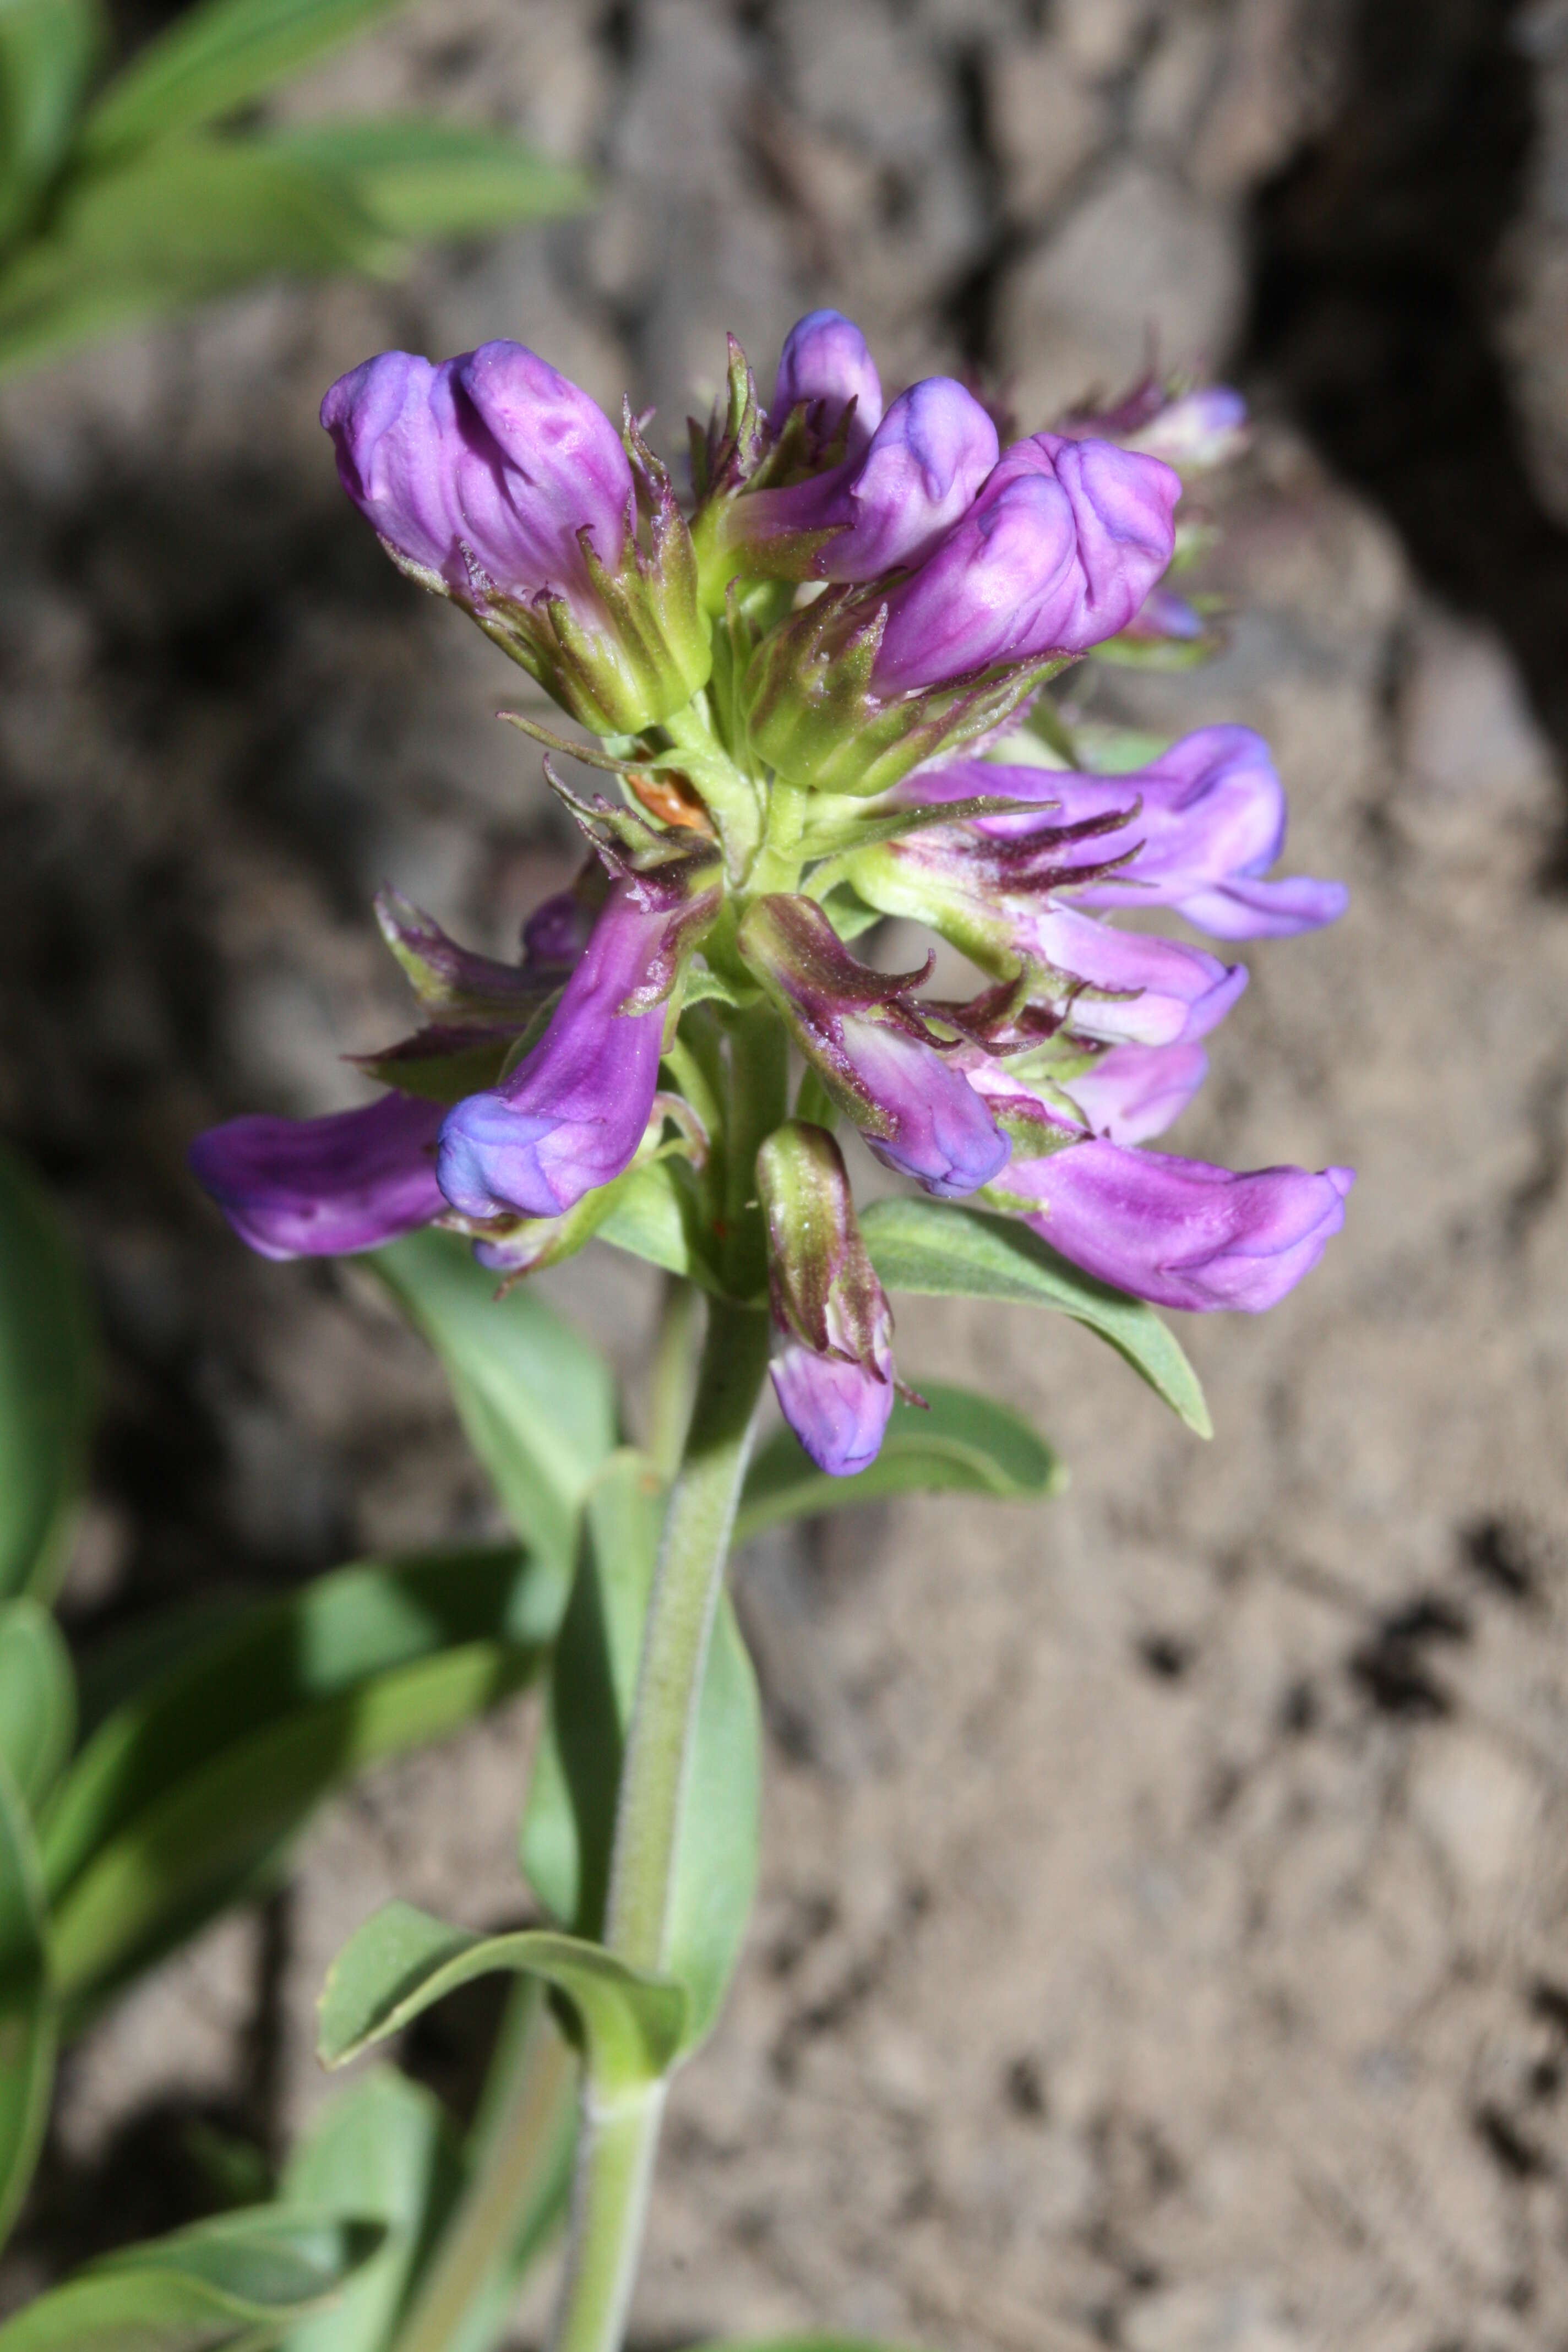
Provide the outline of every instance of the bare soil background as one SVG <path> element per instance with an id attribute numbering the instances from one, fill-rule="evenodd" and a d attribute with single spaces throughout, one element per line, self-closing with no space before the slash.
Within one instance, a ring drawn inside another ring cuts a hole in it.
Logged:
<path id="1" fill-rule="evenodd" d="M 1245 719 L 1271 736 L 1293 798 L 1292 864 L 1351 879 L 1352 914 L 1321 939 L 1262 947 L 1182 1147 L 1237 1163 L 1351 1161 L 1363 1171 L 1345 1235 L 1299 1296 L 1265 1320 L 1187 1322 L 1220 1434 L 1200 1448 L 1085 1334 L 1017 1316 L 909 1303 L 900 1360 L 1009 1392 L 1071 1463 L 1071 1492 L 1038 1512 L 907 1502 L 756 1549 L 737 1571 L 771 1723 L 764 1888 L 746 1963 L 718 2037 L 677 2090 L 637 2325 L 642 2348 L 817 2322 L 973 2352 L 1558 2352 L 1568 2344 L 1568 903 L 1562 892 L 1568 614 L 1561 251 L 1568 231 L 1568 36 L 1560 8 L 1466 0 L 426 0 L 289 104 L 421 102 L 511 123 L 603 174 L 595 215 L 435 261 L 396 289 L 274 290 L 16 387 L 0 402 L 0 962 L 8 1010 L 0 1117 L 53 1181 L 89 1257 L 110 1340 L 110 1412 L 68 1610 L 82 1640 L 192 1590 L 277 1588 L 363 1550 L 487 1530 L 494 1514 L 426 1360 L 350 1276 L 251 1261 L 193 1192 L 182 1154 L 198 1126 L 247 1107 L 315 1112 L 357 1098 L 338 1055 L 394 1034 L 401 1006 L 365 909 L 384 877 L 494 950 L 572 856 L 519 740 L 489 716 L 520 685 L 475 632 L 399 581 L 339 495 L 313 411 L 332 375 L 394 340 L 435 352 L 516 333 L 605 398 L 657 402 L 668 446 L 735 330 L 765 373 L 792 317 L 827 299 L 862 320 L 892 382 L 964 362 L 1007 377 L 1023 425 L 1138 370 L 1152 326 L 1167 359 L 1239 368 L 1264 416 L 1255 457 L 1221 492 L 1232 648 L 1184 678 L 1101 673 L 1080 689 L 1092 714 L 1166 728 Z M 190 2150 L 196 2121 L 281 2152 L 325 2093 L 310 2054 L 310 2005 L 338 1943 L 392 1892 L 487 1926 L 523 1916 L 510 1840 L 532 1727 L 528 1701 L 440 1753 L 376 1773 L 318 1824 L 286 1896 L 225 1922 L 125 2001 L 70 2057 L 45 2171 L 0 2292 L 12 2304 L 82 2253 L 187 2219 L 212 2192 Z M 552 1281 L 637 1373 L 653 1293 L 638 1270 L 597 1250 Z M 407 2059 L 460 2099 L 487 2027 L 483 2004 L 436 2020 Z"/>

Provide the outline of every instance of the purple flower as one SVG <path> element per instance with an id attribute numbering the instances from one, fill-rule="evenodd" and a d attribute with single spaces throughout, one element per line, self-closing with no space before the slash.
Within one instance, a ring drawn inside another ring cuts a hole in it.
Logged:
<path id="1" fill-rule="evenodd" d="M 1091 1139 L 1037 1159 L 1013 1161 L 999 1204 L 1021 1211 L 1026 1223 L 1068 1259 L 1115 1287 L 1160 1306 L 1197 1312 L 1229 1308 L 1256 1313 L 1276 1305 L 1317 1262 L 1330 1238 L 1342 1228 L 1354 1171 L 1339 1166 L 1316 1173 L 1288 1166 L 1239 1174 L 1202 1162 Z"/>
<path id="2" fill-rule="evenodd" d="M 1227 386 L 1210 385 L 1173 394 L 1159 377 L 1150 373 L 1108 411 L 1073 414 L 1058 425 L 1057 431 L 1074 438 L 1100 437 L 1157 457 L 1184 472 L 1207 471 L 1237 457 L 1247 444 L 1248 410 L 1242 395 Z"/>
<path id="3" fill-rule="evenodd" d="M 725 513 L 724 545 L 744 555 L 749 570 L 855 583 L 921 561 L 965 510 L 998 458 L 998 436 L 987 413 L 960 383 L 935 377 L 916 384 L 896 399 L 859 453 L 810 479 L 781 488 L 764 488 L 736 499 Z"/>
<path id="4" fill-rule="evenodd" d="M 878 1159 L 941 1198 L 960 1198 L 978 1189 L 1005 1164 L 1011 1145 L 910 999 L 910 992 L 926 974 L 887 976 L 871 971 L 849 955 L 819 907 L 803 898 L 772 894 L 754 901 L 742 923 L 737 940 L 740 954 L 778 1005 L 799 1047 L 815 1066 L 833 1100 L 855 1124 Z"/>
<path id="5" fill-rule="evenodd" d="M 240 1237 L 258 1253 L 273 1259 L 351 1254 L 374 1248 L 437 1218 L 447 1206 L 435 1175 L 435 1149 L 443 1106 L 394 1092 L 362 1108 L 315 1118 L 244 1116 L 198 1136 L 189 1153 L 190 1166 Z"/>
<path id="6" fill-rule="evenodd" d="M 769 417 L 776 431 L 782 428 L 792 409 L 803 403 L 820 411 L 819 425 L 824 437 L 830 437 L 851 400 L 855 405 L 847 434 L 847 454 L 852 457 L 866 446 L 883 416 L 883 400 L 879 377 L 863 334 L 850 320 L 832 309 L 818 309 L 798 320 L 784 341 Z"/>
<path id="7" fill-rule="evenodd" d="M 1100 907 L 1173 907 L 1195 926 L 1223 939 L 1290 935 L 1336 920 L 1349 901 L 1342 884 L 1309 878 L 1261 879 L 1281 852 L 1286 828 L 1286 800 L 1266 741 L 1246 727 L 1215 726 L 1184 737 L 1143 770 L 1110 777 L 965 761 L 909 777 L 897 791 L 900 803 L 929 806 L 987 793 L 1039 804 L 1040 813 L 1000 815 L 972 820 L 972 838 L 1047 842 L 1065 887 L 1074 868 L 1087 869 L 1137 849 L 1122 871 L 1074 887 L 1078 903 Z M 1126 811 L 1126 824 L 1072 843 L 1060 840 L 1061 829 L 1108 818 Z"/>
<path id="8" fill-rule="evenodd" d="M 555 1216 L 570 1209 L 587 1192 L 615 1178 L 630 1163 L 643 1139 L 653 1108 L 668 999 L 683 956 L 718 908 L 713 856 L 704 845 L 650 875 L 629 874 L 614 885 L 543 1036 L 499 1087 L 468 1096 L 448 1113 L 441 1129 L 437 1171 L 441 1192 L 457 1210 L 478 1220 L 504 1215 Z"/>
<path id="9" fill-rule="evenodd" d="M 1092 1133 L 1120 1146 L 1133 1146 L 1163 1133 L 1173 1123 L 1202 1086 L 1209 1069 L 1206 1052 L 1196 1043 L 1163 1046 L 1121 1045 L 1111 1049 L 1081 1073 L 1063 1082 L 1067 1092 L 1084 1116 Z"/>
<path id="10" fill-rule="evenodd" d="M 910 579 L 889 591 L 886 628 L 871 676 L 878 689 L 889 693 L 941 684 L 995 663 L 1079 654 L 1126 628 L 1173 558 L 1173 510 L 1182 489 L 1179 477 L 1161 462 L 1100 442 L 1041 434 L 1005 451 L 970 508 Z"/>
<path id="11" fill-rule="evenodd" d="M 827 1475 L 850 1475 L 868 1466 L 879 1451 L 897 1387 L 891 1350 L 891 1313 L 860 1235 L 844 1160 L 831 1134 L 817 1125 L 790 1120 L 766 1139 L 757 1157 L 757 1179 L 768 1230 L 769 1281 L 773 1328 L 773 1381 L 784 1414 L 807 1454 Z"/>
<path id="12" fill-rule="evenodd" d="M 599 563 L 611 570 L 619 563 L 635 513 L 635 478 L 618 436 L 595 402 L 523 345 L 499 340 L 437 365 L 407 352 L 389 352 L 364 362 L 333 384 L 321 404 L 321 423 L 334 441 L 342 483 L 398 562 L 427 585 L 467 601 L 489 588 L 525 604 L 545 590 L 566 599 L 586 627 L 602 618 L 578 533 L 587 530 Z"/>

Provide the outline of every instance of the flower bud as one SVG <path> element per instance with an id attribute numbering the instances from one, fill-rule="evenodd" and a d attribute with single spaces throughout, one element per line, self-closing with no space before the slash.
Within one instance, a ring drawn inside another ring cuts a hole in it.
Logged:
<path id="1" fill-rule="evenodd" d="M 968 512 L 913 576 L 889 592 L 887 625 L 873 671 L 873 683 L 883 691 L 929 687 L 995 663 L 1080 654 L 1126 627 L 1172 560 L 1180 479 L 1167 466 L 1099 441 L 1076 442 L 1041 433 L 1005 450 Z"/>
<path id="2" fill-rule="evenodd" d="M 845 1162 L 832 1136 L 820 1126 L 790 1120 L 766 1139 L 757 1157 L 756 1172 L 768 1233 L 769 1279 L 774 1340 L 772 1375 L 781 1408 L 800 1443 L 817 1467 L 831 1475 L 851 1475 L 870 1465 L 880 1446 L 895 1395 L 890 1308 L 860 1236 Z"/>
<path id="3" fill-rule="evenodd" d="M 1247 446 L 1247 407 L 1242 395 L 1226 385 L 1200 386 L 1179 393 L 1151 373 L 1107 412 L 1073 414 L 1058 425 L 1057 431 L 1074 439 L 1099 437 L 1159 458 L 1185 474 L 1211 470 L 1237 457 Z"/>
<path id="4" fill-rule="evenodd" d="M 719 908 L 718 855 L 705 845 L 683 852 L 649 874 L 628 873 L 615 883 L 542 1037 L 499 1087 L 468 1096 L 449 1112 L 441 1129 L 437 1171 L 441 1190 L 453 1207 L 470 1218 L 559 1215 L 628 1166 L 643 1140 L 653 1106 L 668 999 L 685 959 Z"/>
<path id="5" fill-rule="evenodd" d="M 813 478 L 783 488 L 764 488 L 739 497 L 725 509 L 720 542 L 736 570 L 764 576 L 858 583 L 921 561 L 966 509 L 998 458 L 997 431 L 984 409 L 958 383 L 939 377 L 918 383 L 897 398 L 858 454 Z"/>
<path id="6" fill-rule="evenodd" d="M 819 437 L 826 440 L 837 431 L 847 410 L 854 404 L 847 436 L 847 454 L 852 458 L 864 449 L 883 417 L 883 396 L 879 374 L 862 332 L 848 318 L 832 309 L 819 309 L 803 316 L 791 329 L 783 348 L 768 418 L 775 433 L 782 430 L 791 412 L 803 403 L 818 413 L 814 420 Z"/>
<path id="7" fill-rule="evenodd" d="M 1005 1163 L 1011 1146 L 948 1055 L 950 1046 L 922 1016 L 909 992 L 926 974 L 887 976 L 871 971 L 849 955 L 819 907 L 805 898 L 773 894 L 754 901 L 739 928 L 738 952 L 779 1007 L 799 1047 L 815 1066 L 831 1098 L 858 1129 L 877 1158 L 941 1198 L 961 1198 L 979 1188 Z"/>
<path id="8" fill-rule="evenodd" d="M 457 601 L 574 717 L 600 733 L 633 732 L 684 706 L 710 675 L 711 650 L 698 603 L 695 557 L 669 483 L 627 420 L 632 456 L 591 398 L 521 344 L 497 341 L 439 364 L 397 351 L 366 362 L 331 387 L 321 417 L 336 446 L 340 478 L 399 566 L 430 590 Z M 647 515 L 647 546 L 637 541 L 639 506 Z"/>
<path id="9" fill-rule="evenodd" d="M 247 1115 L 205 1132 L 190 1147 L 190 1166 L 241 1239 L 260 1255 L 273 1259 L 345 1255 L 370 1250 L 435 1220 L 447 1207 L 436 1177 L 435 1150 L 443 1107 L 407 1095 L 390 1093 L 363 1108 L 310 1119 Z"/>

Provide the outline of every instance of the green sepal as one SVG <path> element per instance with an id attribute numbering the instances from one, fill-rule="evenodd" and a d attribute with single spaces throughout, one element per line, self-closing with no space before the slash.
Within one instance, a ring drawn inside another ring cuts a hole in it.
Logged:
<path id="1" fill-rule="evenodd" d="M 1214 1429 L 1197 1377 L 1175 1338 L 1151 1307 L 1079 1270 L 1021 1223 L 958 1205 L 900 1197 L 873 1202 L 862 1213 L 860 1223 L 873 1264 L 889 1289 L 926 1295 L 984 1297 L 1050 1308 L 1078 1320 L 1110 1343 L 1195 1434 L 1208 1439 Z"/>
<path id="2" fill-rule="evenodd" d="M 384 1905 L 356 1933 L 331 1967 L 319 2005 L 318 2053 L 323 2064 L 336 2068 L 397 2031 L 450 1991 L 481 1975 L 509 1969 L 538 1978 L 565 1997 L 583 2033 L 595 2084 L 609 2097 L 657 2080 L 667 2072 L 679 2048 L 687 2009 L 687 1996 L 678 1982 L 630 1969 L 599 1945 L 548 1930 L 526 1930 L 488 1937 L 457 1928 L 404 1902 Z"/>

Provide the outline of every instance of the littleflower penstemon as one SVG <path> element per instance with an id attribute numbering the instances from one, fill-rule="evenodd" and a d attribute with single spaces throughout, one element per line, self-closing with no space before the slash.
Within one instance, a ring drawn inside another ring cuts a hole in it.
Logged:
<path id="1" fill-rule="evenodd" d="M 1245 728 L 1205 727 L 1132 772 L 1087 772 L 1045 688 L 1070 661 L 1202 637 L 1208 623 L 1170 586 L 1184 476 L 1232 455 L 1245 426 L 1235 394 L 1143 383 L 1117 408 L 1002 446 L 991 414 L 957 382 L 928 380 L 886 404 L 870 352 L 848 320 L 819 310 L 791 331 L 765 411 L 739 350 L 711 423 L 693 431 L 689 512 L 627 409 L 621 430 L 531 352 L 500 341 L 438 365 L 398 352 L 369 361 L 331 388 L 321 409 L 345 488 L 404 572 L 461 607 L 592 736 L 574 750 L 525 716 L 518 723 L 615 782 L 584 799 L 545 766 L 588 845 L 579 880 L 530 919 L 517 964 L 469 953 L 390 891 L 378 909 L 426 1025 L 361 1066 L 385 1090 L 367 1107 L 313 1120 L 241 1118 L 197 1140 L 194 1168 L 244 1240 L 275 1258 L 368 1251 L 430 1223 L 460 1234 L 508 1284 L 604 1236 L 694 1279 L 711 1301 L 684 1454 L 670 1487 L 619 1792 L 600 1960 L 628 1985 L 657 1988 L 669 1958 L 672 1874 L 710 1630 L 764 1373 L 810 1461 L 834 1477 L 870 1469 L 900 1392 L 884 1277 L 858 1213 L 837 1123 L 928 1199 L 953 1250 L 1014 1248 L 1081 1299 L 1118 1293 L 1187 1311 L 1271 1307 L 1310 1269 L 1343 1220 L 1349 1170 L 1232 1171 L 1148 1150 L 1202 1085 L 1208 1036 L 1243 990 L 1247 970 L 1195 946 L 1104 919 L 1120 908 L 1168 909 L 1219 942 L 1291 935 L 1333 921 L 1345 903 L 1338 884 L 1270 875 L 1284 837 L 1284 797 L 1266 745 Z M 621 2340 L 668 2058 L 605 2073 L 590 2004 L 579 2173 L 557 2352 L 607 2352 Z M 883 916 L 920 922 L 978 965 L 985 984 L 963 1002 L 932 997 L 929 972 L 873 970 L 849 943 Z"/>

